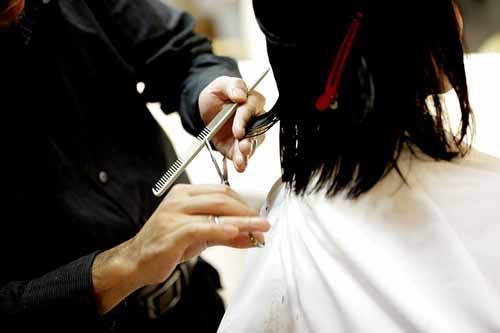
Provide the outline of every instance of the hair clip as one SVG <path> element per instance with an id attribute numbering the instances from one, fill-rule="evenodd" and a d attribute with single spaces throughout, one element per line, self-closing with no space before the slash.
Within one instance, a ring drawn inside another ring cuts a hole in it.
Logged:
<path id="1" fill-rule="evenodd" d="M 344 72 L 345 66 L 361 24 L 361 20 L 364 15 L 362 12 L 358 12 L 356 16 L 352 22 L 336 56 L 329 74 L 328 79 L 323 92 L 316 102 L 316 108 L 321 112 L 322 112 L 328 109 L 336 110 L 338 107 L 338 93 L 343 72 Z"/>

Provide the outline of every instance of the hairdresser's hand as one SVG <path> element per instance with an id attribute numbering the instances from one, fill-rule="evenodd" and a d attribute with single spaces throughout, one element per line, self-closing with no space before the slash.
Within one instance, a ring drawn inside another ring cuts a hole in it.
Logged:
<path id="1" fill-rule="evenodd" d="M 11 24 L 17 19 L 24 9 L 25 4 L 25 0 L 0 0 L 0 29 L 7 27 Z"/>
<path id="2" fill-rule="evenodd" d="M 100 313 L 105 314 L 132 292 L 144 286 L 161 283 L 171 274 L 176 265 L 199 254 L 207 247 L 221 245 L 239 248 L 248 248 L 253 246 L 248 236 L 249 231 L 261 242 L 265 241 L 262 234 L 270 228 L 266 220 L 257 216 L 257 212 L 247 206 L 238 195 L 229 188 L 222 185 L 178 185 L 173 188 L 137 235 L 128 241 L 97 256 L 93 265 L 92 272 L 97 305 Z M 220 216 L 218 225 L 212 216 Z"/>
<path id="3" fill-rule="evenodd" d="M 237 111 L 235 117 L 226 124 L 212 141 L 217 149 L 219 151 L 232 160 L 236 170 L 242 172 L 246 169 L 248 160 L 255 151 L 258 145 L 262 143 L 264 139 L 263 135 L 254 139 L 244 139 L 246 126 L 251 118 L 264 112 L 265 98 L 259 93 L 254 91 L 251 95 L 247 97 L 247 87 L 244 81 L 238 78 L 224 77 L 220 77 L 207 86 L 200 95 L 199 100 L 199 105 L 201 116 L 206 125 L 209 123 L 222 108 L 226 104 L 235 102 L 242 104 Z"/>

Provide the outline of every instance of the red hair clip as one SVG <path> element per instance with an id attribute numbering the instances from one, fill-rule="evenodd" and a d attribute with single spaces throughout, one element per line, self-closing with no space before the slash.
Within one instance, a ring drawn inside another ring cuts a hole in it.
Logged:
<path id="1" fill-rule="evenodd" d="M 359 30 L 362 19 L 364 15 L 362 12 L 358 12 L 351 24 L 338 52 L 336 56 L 323 92 L 316 102 L 316 108 L 322 112 L 328 109 L 337 109 L 337 96 L 342 76 L 348 57 L 350 53 L 356 36 Z"/>

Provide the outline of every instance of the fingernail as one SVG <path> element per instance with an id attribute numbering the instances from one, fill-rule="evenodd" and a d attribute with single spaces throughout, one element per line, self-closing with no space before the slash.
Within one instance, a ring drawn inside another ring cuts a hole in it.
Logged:
<path id="1" fill-rule="evenodd" d="M 260 242 L 257 240 L 254 244 L 255 247 L 258 248 L 264 248 L 266 244 L 265 242 Z"/>
<path id="2" fill-rule="evenodd" d="M 265 240 L 264 242 L 263 240 L 262 242 L 256 239 L 254 243 L 254 246 L 258 248 L 264 248 L 266 244 Z"/>
<path id="3" fill-rule="evenodd" d="M 265 245 L 265 240 L 260 241 L 256 236 L 251 233 L 249 233 L 248 236 L 250 240 L 251 241 L 253 246 L 259 248 L 263 248 Z"/>

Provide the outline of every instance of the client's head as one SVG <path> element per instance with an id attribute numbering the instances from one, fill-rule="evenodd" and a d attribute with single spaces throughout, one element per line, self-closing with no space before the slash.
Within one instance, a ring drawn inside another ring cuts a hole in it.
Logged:
<path id="1" fill-rule="evenodd" d="M 469 133 L 471 115 L 463 59 L 463 49 L 461 39 L 461 21 L 452 0 L 415 0 L 402 2 L 394 0 L 367 1 L 312 1 L 305 4 L 279 0 L 254 0 L 254 8 L 259 23 L 267 38 L 268 51 L 280 93 L 280 98 L 274 110 L 281 120 L 281 159 L 284 179 L 298 195 L 325 188 L 330 196 L 343 192 L 354 198 L 368 191 L 393 169 L 398 170 L 397 161 L 403 148 L 418 150 L 437 160 L 451 160 L 466 153 L 469 148 L 466 138 Z M 450 129 L 448 119 L 438 95 L 449 87 L 456 91 L 462 114 L 460 127 L 456 134 Z M 432 109 L 425 100 L 433 100 Z"/>

